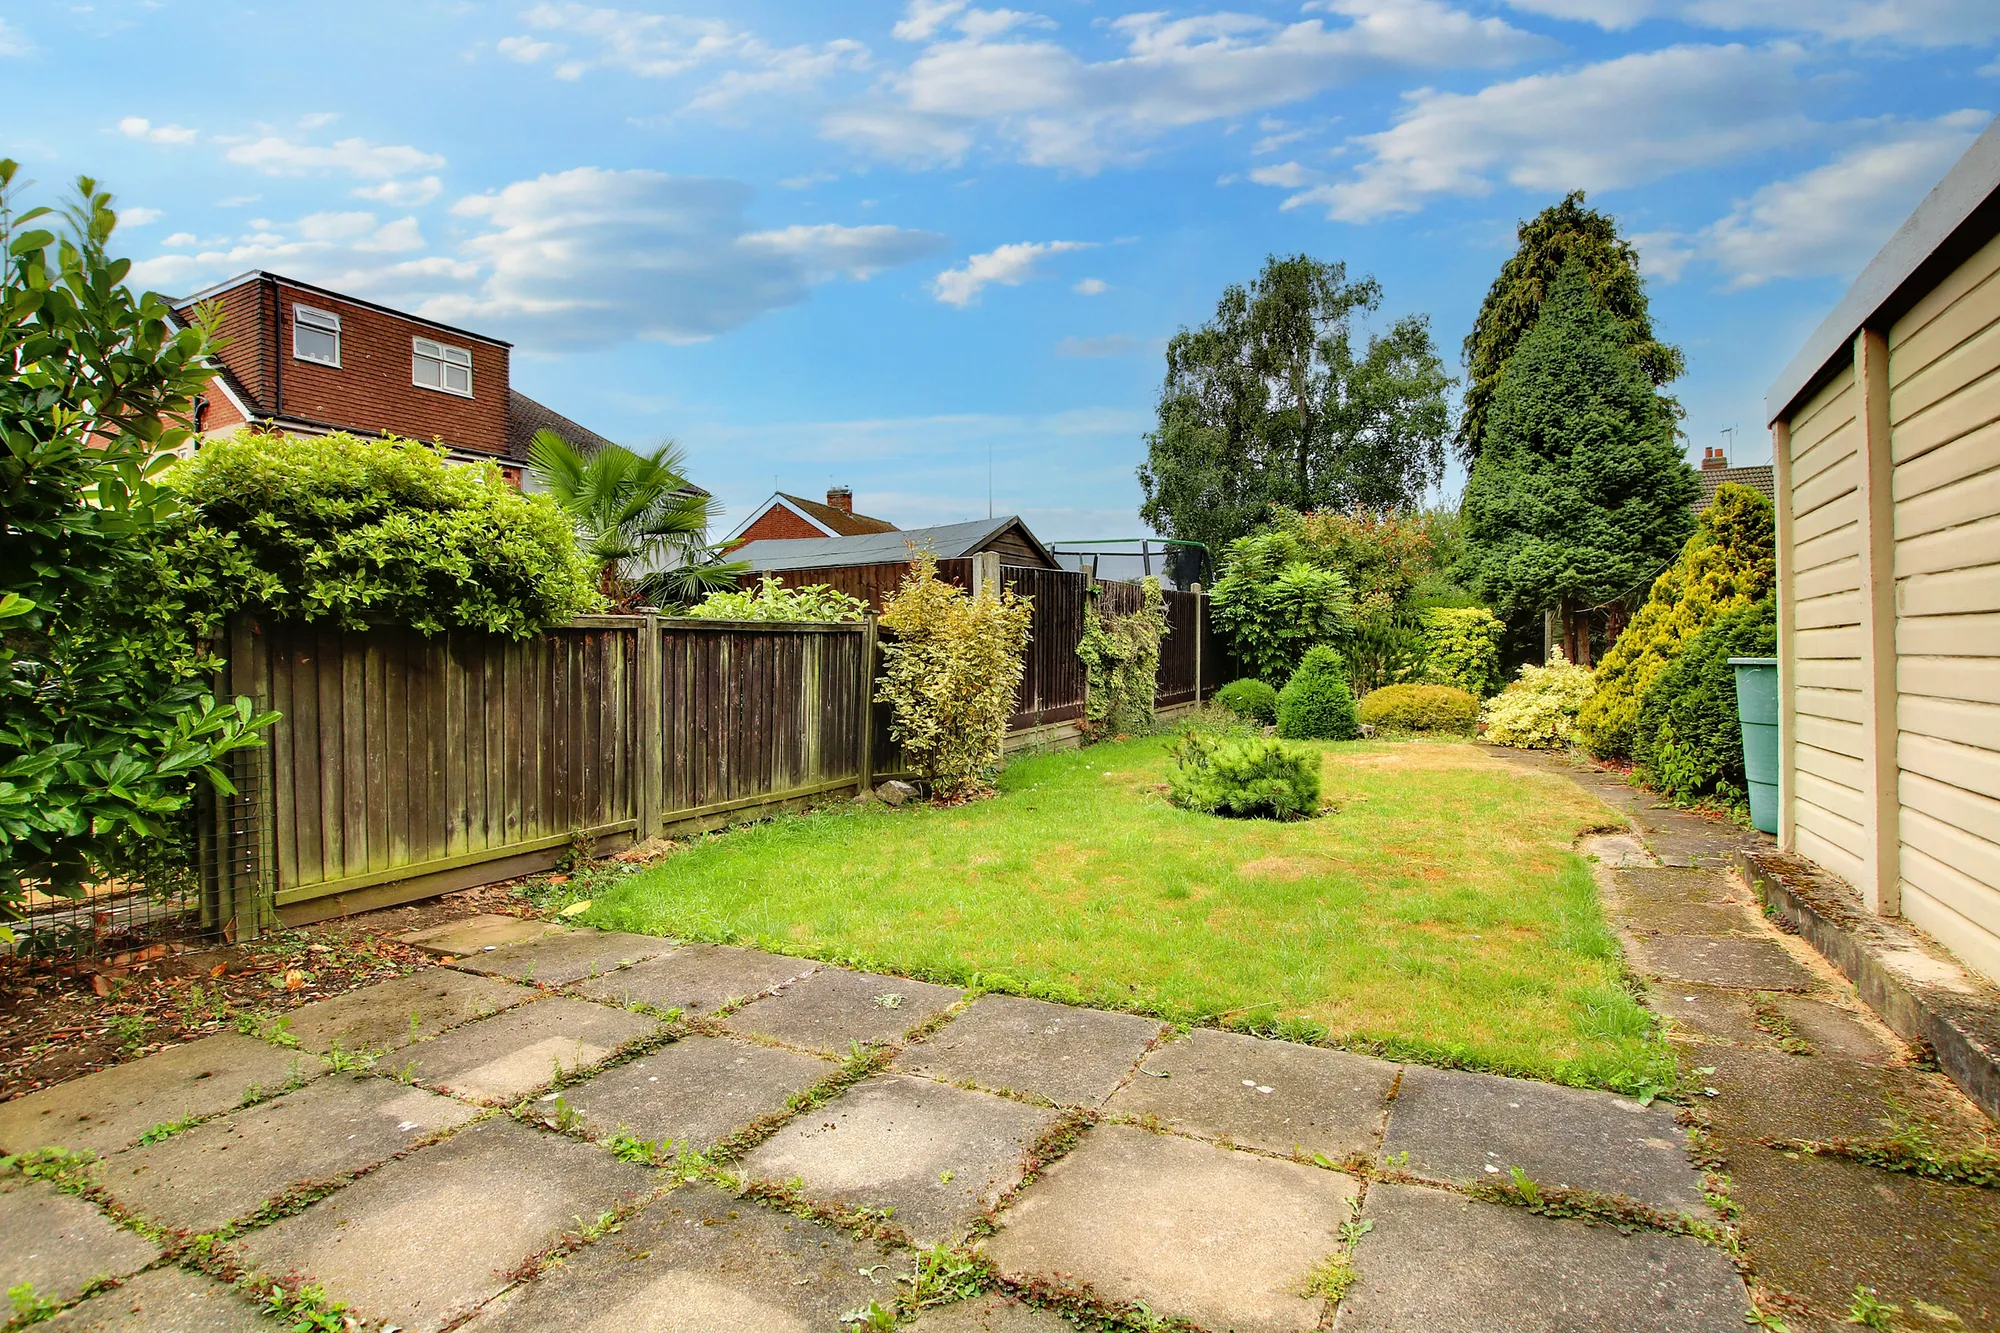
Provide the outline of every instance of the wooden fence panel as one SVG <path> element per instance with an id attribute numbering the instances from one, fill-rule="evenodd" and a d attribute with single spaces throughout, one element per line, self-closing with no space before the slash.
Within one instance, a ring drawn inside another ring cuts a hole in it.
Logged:
<path id="1" fill-rule="evenodd" d="M 1197 671 L 1202 648 L 1201 634 L 1206 598 L 1195 594 L 1173 591 L 1164 593 L 1164 605 L 1169 631 L 1162 641 L 1156 692 L 1156 706 L 1161 707 L 1195 702 L 1198 697 Z"/>
<path id="2" fill-rule="evenodd" d="M 1022 681 L 1017 691 L 1015 711 L 1009 722 L 1012 731 L 1084 717 L 1086 685 L 1085 671 L 1076 651 L 1082 636 L 1086 592 L 1084 575 L 1079 572 L 1003 565 L 1001 580 L 1019 596 L 1034 598 L 1031 634 Z"/>

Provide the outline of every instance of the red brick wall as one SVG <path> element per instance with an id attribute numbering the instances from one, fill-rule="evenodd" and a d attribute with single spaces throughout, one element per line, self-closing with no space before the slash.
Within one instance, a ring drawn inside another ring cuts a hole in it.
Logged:
<path id="1" fill-rule="evenodd" d="M 782 504 L 774 504 L 737 538 L 737 544 L 755 540 L 817 538 L 828 535 Z"/>

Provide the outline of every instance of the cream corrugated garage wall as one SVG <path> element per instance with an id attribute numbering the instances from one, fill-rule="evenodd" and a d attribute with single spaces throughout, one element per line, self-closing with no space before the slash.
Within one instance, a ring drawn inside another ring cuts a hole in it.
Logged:
<path id="1" fill-rule="evenodd" d="M 1897 746 L 1900 851 L 1897 863 L 1902 913 L 1987 976 L 2000 979 L 2000 238 L 1994 239 L 1948 276 L 1893 325 L 1888 335 L 1889 424 L 1893 477 Z"/>

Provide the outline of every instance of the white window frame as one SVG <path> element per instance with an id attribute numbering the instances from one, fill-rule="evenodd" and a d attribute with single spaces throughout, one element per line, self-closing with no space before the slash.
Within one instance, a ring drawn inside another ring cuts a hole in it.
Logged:
<path id="1" fill-rule="evenodd" d="M 341 368 L 341 322 L 339 314 L 295 303 L 293 307 L 294 359 L 333 368 Z M 304 352 L 299 345 L 299 331 L 302 327 L 330 335 L 334 341 L 334 353 L 331 360 Z"/>
<path id="2" fill-rule="evenodd" d="M 412 354 L 412 382 L 416 386 L 469 399 L 474 397 L 472 353 L 470 349 L 443 343 L 433 339 L 414 336 Z M 419 359 L 434 361 L 440 366 L 440 382 L 436 384 L 427 383 L 417 378 L 416 371 Z M 462 365 L 466 375 L 466 387 L 462 390 L 449 386 L 445 371 L 452 365 Z M 454 354 L 464 360 L 454 360 Z"/>

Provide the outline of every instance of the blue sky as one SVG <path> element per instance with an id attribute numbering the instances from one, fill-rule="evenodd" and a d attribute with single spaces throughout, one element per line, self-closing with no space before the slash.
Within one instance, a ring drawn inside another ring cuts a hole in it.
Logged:
<path id="1" fill-rule="evenodd" d="M 0 76 L 11 88 L 0 145 L 46 193 L 81 172 L 116 190 L 139 280 L 176 295 L 249 268 L 264 267 L 512 339 L 516 386 L 617 440 L 682 442 L 694 475 L 738 515 L 778 484 L 809 496 L 844 482 L 862 510 L 911 526 L 983 515 L 991 451 L 998 510 L 1023 513 L 1046 539 L 1138 534 L 1136 480 L 1168 335 L 1207 316 L 1224 284 L 1253 277 L 1266 253 L 1304 251 L 1381 279 L 1384 320 L 1425 311 L 1450 363 L 1522 217 L 1580 187 L 1639 239 L 1661 335 L 1685 348 L 1690 456 L 1736 427 L 1735 462 L 1768 462 L 1762 391 L 1866 260 L 2000 107 L 2000 3 L 1987 0 L 1053 0 L 1022 11 L 953 2 L 475 5 L 422 0 L 248 9 L 190 0 L 31 5 L 0 3 Z"/>

